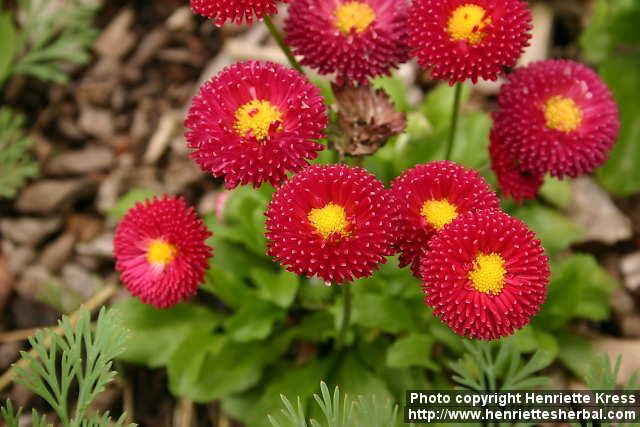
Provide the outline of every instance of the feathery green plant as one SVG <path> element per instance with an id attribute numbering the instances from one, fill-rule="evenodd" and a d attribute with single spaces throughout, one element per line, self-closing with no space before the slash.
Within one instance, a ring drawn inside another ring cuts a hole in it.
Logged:
<path id="1" fill-rule="evenodd" d="M 22 351 L 21 356 L 26 362 L 26 367 L 15 365 L 17 376 L 16 381 L 44 399 L 53 408 L 63 427 L 105 427 L 113 425 L 117 427 L 134 426 L 134 424 L 126 424 L 124 414 L 116 421 L 112 421 L 108 412 L 103 414 L 88 414 L 89 405 L 115 377 L 116 373 L 111 369 L 114 358 L 123 352 L 126 338 L 126 333 L 117 320 L 114 312 L 103 308 L 99 314 L 94 329 L 91 323 L 90 314 L 87 309 L 82 309 L 75 325 L 65 315 L 59 323 L 62 333 L 58 334 L 48 329 L 38 331 L 29 341 L 36 355 Z M 21 411 L 15 411 L 9 400 L 0 412 L 8 427 L 18 426 Z M 33 411 L 33 425 L 45 427 L 52 426 L 45 419 Z M 75 383 L 78 392 L 72 396 L 70 392 Z"/>
<path id="2" fill-rule="evenodd" d="M 90 48 L 97 35 L 93 22 L 98 8 L 89 0 L 70 0 L 62 2 L 50 0 L 18 0 L 15 10 L 2 10 L 3 1 L 0 0 L 0 88 L 11 76 L 18 75 L 32 76 L 44 81 L 68 83 L 70 67 L 86 64 L 91 59 Z M 0 111 L 0 197 L 12 198 L 25 181 L 37 172 L 37 165 L 27 153 L 32 142 L 25 134 L 23 117 L 3 107 Z"/>
<path id="3" fill-rule="evenodd" d="M 590 389 L 595 390 L 615 390 L 617 387 L 617 381 L 621 365 L 622 359 L 621 355 L 618 356 L 614 365 L 612 365 L 611 360 L 608 353 L 605 353 L 596 359 L 586 377 L 586 382 Z M 624 390 L 632 390 L 638 388 L 638 371 L 635 370 L 624 386 Z"/>
<path id="4" fill-rule="evenodd" d="M 69 66 L 86 64 L 91 58 L 89 50 L 97 34 L 97 30 L 92 26 L 97 10 L 96 6 L 84 0 L 74 0 L 59 2 L 48 0 L 18 0 L 15 20 L 8 11 L 0 14 L 0 32 L 6 39 L 6 50 L 2 53 L 0 63 L 0 83 L 11 75 L 30 75 L 44 81 L 51 81 L 57 83 L 67 83 Z"/>
<path id="5" fill-rule="evenodd" d="M 585 379 L 588 386 L 591 390 L 608 390 L 612 391 L 618 389 L 618 378 L 622 360 L 621 354 L 616 359 L 615 364 L 612 364 L 609 354 L 605 352 L 600 356 L 595 359 Z M 638 386 L 638 371 L 634 371 L 622 388 L 628 391 L 637 390 Z M 620 423 L 616 424 L 606 423 L 602 423 L 603 426 L 638 426 L 638 423 Z"/>
<path id="6" fill-rule="evenodd" d="M 389 401 L 380 405 L 375 396 L 366 397 L 360 395 L 356 400 L 352 400 L 347 394 L 340 394 L 339 386 L 335 388 L 332 396 L 326 383 L 321 382 L 321 396 L 314 393 L 314 398 L 324 417 L 325 424 L 313 419 L 307 420 L 301 399 L 297 397 L 297 403 L 295 408 L 286 396 L 280 395 L 285 409 L 280 410 L 284 421 L 279 421 L 272 415 L 267 416 L 273 427 L 354 427 L 358 426 L 377 427 L 386 427 L 398 425 L 398 406 Z"/>
<path id="7" fill-rule="evenodd" d="M 476 391 L 502 391 L 531 389 L 548 385 L 547 377 L 538 376 L 537 373 L 549 365 L 552 361 L 543 350 L 538 350 L 525 364 L 521 354 L 510 341 L 503 341 L 497 344 L 483 341 L 471 341 L 465 340 L 464 345 L 467 352 L 462 358 L 450 365 L 455 374 L 453 379 L 461 388 Z"/>
<path id="8" fill-rule="evenodd" d="M 0 197 L 4 197 L 9 198 L 14 197 L 17 191 L 24 183 L 29 178 L 37 173 L 38 167 L 31 157 L 27 153 L 32 144 L 32 140 L 25 135 L 23 126 L 24 124 L 24 118 L 20 115 L 7 108 L 0 108 Z"/>

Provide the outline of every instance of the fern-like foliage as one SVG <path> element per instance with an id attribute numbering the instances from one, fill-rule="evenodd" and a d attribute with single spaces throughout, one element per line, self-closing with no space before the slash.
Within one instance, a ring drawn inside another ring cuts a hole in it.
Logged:
<path id="1" fill-rule="evenodd" d="M 612 363 L 608 353 L 605 353 L 596 358 L 585 378 L 588 386 L 591 390 L 614 390 L 618 389 L 618 380 L 622 359 L 620 354 L 616 359 L 615 364 Z M 638 371 L 634 371 L 630 378 L 623 384 L 622 389 L 629 391 L 638 390 Z M 628 424 L 624 423 L 620 423 L 616 426 L 638 426 L 640 424 L 636 423 Z M 613 424 L 603 422 L 602 426 L 613 426 Z"/>
<path id="2" fill-rule="evenodd" d="M 114 422 L 108 413 L 88 416 L 87 411 L 90 404 L 114 378 L 115 372 L 111 369 L 114 358 L 123 353 L 126 334 L 118 322 L 114 313 L 103 308 L 100 312 L 94 328 L 92 326 L 89 312 L 82 308 L 75 327 L 69 317 L 63 317 L 59 324 L 63 333 L 57 334 L 47 329 L 39 331 L 29 341 L 36 355 L 22 351 L 21 355 L 26 364 L 24 368 L 18 364 L 14 366 L 18 375 L 16 381 L 44 399 L 56 413 L 64 427 L 90 427 L 125 426 L 125 416 Z M 2 409 L 2 415 L 8 427 L 16 426 L 21 412 L 15 412 L 10 401 Z M 50 426 L 38 414 L 34 413 L 34 426 Z M 77 391 L 72 397 L 70 391 L 74 384 Z"/>
<path id="3" fill-rule="evenodd" d="M 98 8 L 86 0 L 18 0 L 17 31 L 15 57 L 10 72 L 15 75 L 30 75 L 44 81 L 50 81 L 58 83 L 66 83 L 68 79 L 68 67 L 72 65 L 85 65 L 91 58 L 89 50 L 97 35 L 97 30 L 92 26 Z"/>
<path id="4" fill-rule="evenodd" d="M 301 400 L 298 396 L 295 408 L 286 396 L 280 395 L 285 409 L 281 409 L 281 421 L 271 415 L 267 416 L 273 427 L 356 427 L 360 426 L 375 427 L 388 427 L 398 425 L 398 406 L 389 401 L 382 404 L 377 403 L 375 396 L 365 397 L 360 395 L 355 401 L 346 394 L 341 394 L 338 386 L 331 395 L 326 383 L 321 382 L 321 395 L 315 394 L 314 398 L 324 417 L 323 423 L 314 419 L 308 420 Z"/>
<path id="5" fill-rule="evenodd" d="M 586 382 L 590 389 L 595 390 L 613 390 L 617 389 L 618 379 L 622 358 L 619 354 L 614 364 L 612 364 L 608 353 L 605 353 L 596 359 L 586 377 Z M 638 388 L 638 371 L 634 371 L 632 375 L 624 385 L 624 390 L 633 390 Z"/>
<path id="6" fill-rule="evenodd" d="M 19 427 L 19 419 L 21 415 L 21 411 L 16 412 L 10 400 L 7 400 L 6 404 L 0 409 L 0 413 L 2 416 L 7 427 Z"/>
<path id="7" fill-rule="evenodd" d="M 38 170 L 37 164 L 33 160 L 28 151 L 32 144 L 32 140 L 25 135 L 23 126 L 24 124 L 24 118 L 7 108 L 0 108 L 0 197 L 10 198 L 14 197 L 17 191 L 25 182 L 29 178 L 36 174 Z"/>
<path id="8" fill-rule="evenodd" d="M 536 375 L 541 370 L 548 366 L 551 360 L 544 351 L 539 350 L 525 363 L 521 354 L 510 341 L 502 342 L 498 344 L 481 341 L 464 341 L 467 352 L 462 358 L 451 365 L 454 375 L 453 379 L 461 388 L 476 391 L 502 391 L 532 389 L 548 385 L 548 378 Z"/>

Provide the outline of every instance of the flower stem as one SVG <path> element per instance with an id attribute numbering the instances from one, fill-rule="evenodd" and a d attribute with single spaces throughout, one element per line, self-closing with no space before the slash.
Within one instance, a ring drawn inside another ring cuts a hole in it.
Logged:
<path id="1" fill-rule="evenodd" d="M 268 15 L 264 15 L 263 20 L 273 38 L 287 58 L 291 66 L 299 72 L 304 75 L 305 73 L 301 66 L 295 58 L 292 53 L 289 47 L 285 43 L 282 35 L 273 23 L 271 19 Z"/>
<path id="2" fill-rule="evenodd" d="M 339 350 L 343 348 L 345 344 L 346 336 L 350 321 L 351 313 L 351 288 L 350 283 L 345 283 L 347 284 L 342 285 L 343 297 L 343 309 L 342 324 L 336 342 L 335 350 Z"/>
<path id="3" fill-rule="evenodd" d="M 456 83 L 455 87 L 455 91 L 454 100 L 452 111 L 450 132 L 448 138 L 445 160 L 452 160 L 452 155 L 458 123 L 459 114 L 461 99 L 462 87 L 462 83 Z"/>

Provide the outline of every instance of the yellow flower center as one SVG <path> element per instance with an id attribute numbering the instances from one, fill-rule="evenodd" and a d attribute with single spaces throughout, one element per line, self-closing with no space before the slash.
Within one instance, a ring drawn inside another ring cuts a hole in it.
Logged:
<path id="1" fill-rule="evenodd" d="M 558 96 L 554 96 L 547 101 L 544 106 L 544 112 L 547 128 L 569 133 L 578 129 L 582 122 L 583 116 L 583 112 L 573 99 L 566 97 Z"/>
<path id="2" fill-rule="evenodd" d="M 315 230 L 323 239 L 327 239 L 334 234 L 338 234 L 343 237 L 347 237 L 350 234 L 347 229 L 350 224 L 346 217 L 346 210 L 341 206 L 332 202 L 321 208 L 313 208 L 308 214 L 308 219 Z"/>
<path id="3" fill-rule="evenodd" d="M 335 23 L 336 28 L 341 31 L 344 35 L 349 35 L 354 28 L 357 33 L 361 33 L 368 29 L 371 24 L 376 20 L 376 12 L 366 3 L 359 1 L 351 1 L 339 5 L 334 12 L 336 18 Z"/>
<path id="4" fill-rule="evenodd" d="M 441 229 L 453 221 L 458 215 L 457 207 L 445 199 L 441 200 L 428 200 L 424 202 L 420 212 L 427 222 L 437 230 Z"/>
<path id="5" fill-rule="evenodd" d="M 242 137 L 253 136 L 259 141 L 266 139 L 269 135 L 269 131 L 273 123 L 279 122 L 280 126 L 276 130 L 283 131 L 282 120 L 282 113 L 272 104 L 268 101 L 264 100 L 252 100 L 239 108 L 235 114 L 235 131 Z"/>
<path id="6" fill-rule="evenodd" d="M 151 264 L 158 266 L 165 267 L 172 261 L 174 260 L 178 253 L 177 248 L 172 244 L 162 240 L 157 239 L 151 242 L 147 250 L 147 261 Z"/>
<path id="7" fill-rule="evenodd" d="M 490 25 L 492 21 L 491 17 L 487 15 L 487 11 L 481 6 L 474 4 L 466 4 L 456 8 L 449 18 L 447 30 L 452 40 L 457 41 L 463 40 L 472 45 L 479 44 L 487 34 L 483 31 L 487 25 Z"/>
<path id="8" fill-rule="evenodd" d="M 478 291 L 490 295 L 496 296 L 501 293 L 505 284 L 505 276 L 507 272 L 505 268 L 505 261 L 498 253 L 492 253 L 488 255 L 483 254 L 477 255 L 473 263 L 473 267 L 468 276 L 472 283 L 474 288 Z"/>

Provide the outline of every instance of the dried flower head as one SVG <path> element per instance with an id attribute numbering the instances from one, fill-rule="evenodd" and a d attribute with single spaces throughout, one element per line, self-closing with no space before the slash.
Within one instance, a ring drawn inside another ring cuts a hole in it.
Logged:
<path id="1" fill-rule="evenodd" d="M 337 122 L 339 130 L 330 140 L 332 144 L 332 148 L 338 151 L 341 155 L 360 156 L 372 155 L 392 137 L 403 133 L 406 126 L 406 115 L 396 110 L 388 95 L 381 89 L 375 89 L 368 85 L 362 85 L 358 86 L 348 85 L 341 86 L 334 84 L 333 89 L 338 112 L 337 117 Z"/>
<path id="2" fill-rule="evenodd" d="M 143 203 L 139 203 L 127 213 L 118 226 L 114 240 L 114 252 L 116 260 L 116 268 L 121 274 L 121 279 L 128 290 L 142 301 L 158 308 L 167 308 L 196 294 L 199 285 L 203 280 L 212 252 L 205 242 L 211 234 L 192 208 L 187 206 L 183 198 L 163 196 Z"/>

